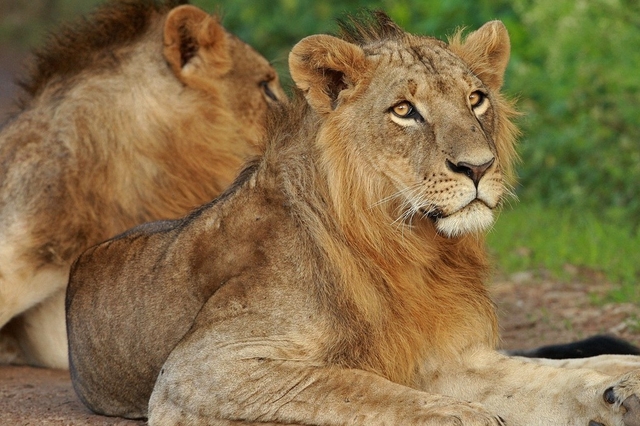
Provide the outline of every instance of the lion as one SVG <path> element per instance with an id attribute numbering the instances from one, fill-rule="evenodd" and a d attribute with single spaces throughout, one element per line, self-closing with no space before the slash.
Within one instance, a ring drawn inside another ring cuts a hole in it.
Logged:
<path id="1" fill-rule="evenodd" d="M 225 30 L 215 17 L 181 0 L 170 0 L 162 4 L 146 0 L 120 0 L 107 3 L 88 20 L 59 31 L 37 55 L 34 71 L 24 86 L 30 99 L 24 101 L 20 111 L 0 132 L 0 328 L 0 361 L 68 369 L 64 298 L 70 264 L 84 249 L 146 221 L 177 218 L 220 194 L 233 180 L 247 158 L 260 153 L 267 109 L 286 98 L 274 69 L 260 54 Z"/>
<path id="2" fill-rule="evenodd" d="M 269 115 L 264 155 L 247 165 L 229 189 L 219 197 L 180 219 L 143 224 L 85 251 L 72 266 L 66 302 L 71 377 L 78 396 L 95 413 L 148 419 L 150 425 L 314 424 L 527 425 L 639 425 L 640 372 L 629 372 L 616 377 L 585 369 L 564 369 L 498 353 L 496 312 L 485 285 L 489 267 L 482 237 L 508 194 L 515 152 L 514 106 L 499 93 L 510 54 L 509 36 L 502 22 L 492 20 L 466 37 L 456 35 L 448 42 L 406 33 L 381 11 L 369 17 L 344 22 L 342 36 L 312 35 L 295 44 L 289 56 L 290 72 L 299 96 Z"/>

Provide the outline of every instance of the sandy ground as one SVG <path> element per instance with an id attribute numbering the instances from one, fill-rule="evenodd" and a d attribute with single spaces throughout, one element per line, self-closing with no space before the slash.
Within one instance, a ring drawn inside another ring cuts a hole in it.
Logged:
<path id="1" fill-rule="evenodd" d="M 631 303 L 621 303 L 605 302 L 613 287 L 597 276 L 568 282 L 560 282 L 548 279 L 532 278 L 531 274 L 524 272 L 513 275 L 506 280 L 498 280 L 491 286 L 493 295 L 497 303 L 500 317 L 502 345 L 506 349 L 529 348 L 543 345 L 568 342 L 592 336 L 596 334 L 608 334 L 622 338 L 640 347 L 640 307 Z"/>
<path id="2" fill-rule="evenodd" d="M 137 422 L 124 419 L 99 416 L 92 413 L 81 403 L 74 392 L 67 371 L 41 369 L 26 367 L 0 366 L 0 425 L 97 425 L 128 425 L 145 424 L 145 422 Z"/>
<path id="3" fill-rule="evenodd" d="M 501 279 L 496 279 L 491 288 L 499 310 L 504 349 L 529 348 L 545 344 L 566 342 L 600 333 L 608 333 L 627 339 L 640 346 L 640 313 L 637 306 L 629 304 L 594 304 L 593 300 L 600 300 L 612 287 L 602 283 L 601 277 L 580 278 L 568 284 L 543 278 L 524 272 Z M 132 425 L 144 423 L 94 415 L 82 405 L 73 391 L 68 372 L 24 367 L 0 366 L 0 426 L 19 425 Z M 20 71 L 24 54 L 0 45 L 0 123 L 4 122 L 8 112 L 12 109 L 11 101 L 19 91 L 13 81 L 14 75 Z"/>

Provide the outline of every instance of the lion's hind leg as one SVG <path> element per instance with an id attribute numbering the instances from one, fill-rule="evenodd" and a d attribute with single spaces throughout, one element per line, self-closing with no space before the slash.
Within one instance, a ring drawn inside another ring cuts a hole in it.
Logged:
<path id="1" fill-rule="evenodd" d="M 24 221 L 16 221 L 0 230 L 0 328 L 16 316 L 38 304 L 65 286 L 67 277 L 64 272 L 58 278 L 60 267 L 50 265 L 36 248 L 37 244 L 31 234 L 31 230 Z"/>
<path id="2" fill-rule="evenodd" d="M 8 324 L 8 329 L 19 346 L 19 358 L 10 363 L 24 363 L 35 366 L 53 368 L 68 369 L 68 353 L 67 336 L 64 315 L 64 304 L 65 290 L 61 289 L 52 296 L 17 317 Z"/>
<path id="3" fill-rule="evenodd" d="M 63 287 L 53 295 L 31 308 L 15 317 L 0 330 L 0 364 L 26 364 L 43 367 L 68 369 L 68 354 L 66 330 L 64 315 L 64 299 L 65 291 Z"/>

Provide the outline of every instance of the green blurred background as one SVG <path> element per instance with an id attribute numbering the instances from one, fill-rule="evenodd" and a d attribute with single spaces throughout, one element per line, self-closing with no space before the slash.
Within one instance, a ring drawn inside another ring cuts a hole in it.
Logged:
<path id="1" fill-rule="evenodd" d="M 505 84 L 505 93 L 518 100 L 519 109 L 524 113 L 518 124 L 521 128 L 518 198 L 505 208 L 489 237 L 490 246 L 496 257 L 500 274 L 528 270 L 562 279 L 580 279 L 575 272 L 605 277 L 619 286 L 610 296 L 616 300 L 640 301 L 640 139 L 640 3 L 636 0 L 381 0 L 375 1 L 353 0 L 274 0 L 264 1 L 192 0 L 193 4 L 222 15 L 224 25 L 271 60 L 288 83 L 286 60 L 289 49 L 305 35 L 336 31 L 335 19 L 365 8 L 384 10 L 407 31 L 443 37 L 462 26 L 473 30 L 492 18 L 502 20 L 510 32 L 512 43 L 512 56 Z M 87 12 L 101 1 L 93 0 L 0 0 L 0 45 L 10 44 L 24 48 L 42 43 L 47 30 L 57 23 Z"/>

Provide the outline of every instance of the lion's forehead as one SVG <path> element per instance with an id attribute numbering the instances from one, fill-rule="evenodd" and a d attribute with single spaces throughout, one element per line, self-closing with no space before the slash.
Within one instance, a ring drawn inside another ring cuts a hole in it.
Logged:
<path id="1" fill-rule="evenodd" d="M 233 62 L 233 72 L 237 75 L 245 75 L 249 78 L 254 76 L 263 74 L 271 77 L 275 76 L 275 71 L 267 60 L 249 45 L 232 35 L 231 42 L 232 49 L 230 49 L 231 55 Z"/>
<path id="2" fill-rule="evenodd" d="M 365 49 L 367 56 L 375 60 L 377 64 L 385 69 L 391 68 L 397 70 L 402 70 L 406 73 L 412 73 L 418 75 L 438 75 L 456 77 L 460 77 L 471 73 L 466 64 L 442 43 L 434 43 L 432 39 L 420 39 L 411 43 L 402 43 L 394 41 L 379 44 L 374 48 Z"/>
<path id="3" fill-rule="evenodd" d="M 465 63 L 445 46 L 439 44 L 431 43 L 427 40 L 424 44 L 415 43 L 411 44 L 392 42 L 381 44 L 367 52 L 368 56 L 375 64 L 375 71 L 372 78 L 376 80 L 376 86 L 383 86 L 391 96 L 401 96 L 401 93 L 392 93 L 396 91 L 407 91 L 413 96 L 433 98 L 433 96 L 456 97 L 460 98 L 460 93 L 482 84 Z"/>

